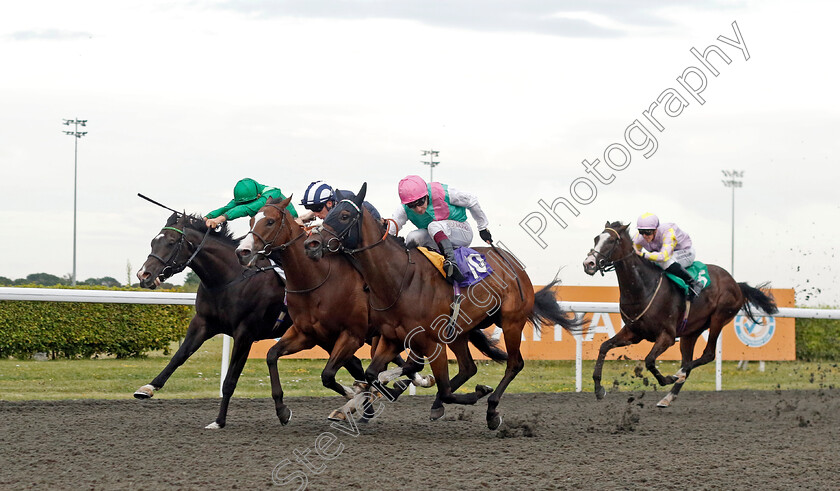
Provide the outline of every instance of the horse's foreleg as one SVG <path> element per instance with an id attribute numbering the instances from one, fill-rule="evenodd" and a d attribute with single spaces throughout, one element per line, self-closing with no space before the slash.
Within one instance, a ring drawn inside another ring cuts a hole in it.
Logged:
<path id="1" fill-rule="evenodd" d="M 272 397 L 275 403 L 275 411 L 282 425 L 288 424 L 292 414 L 290 409 L 283 402 L 283 392 L 277 367 L 277 361 L 279 357 L 290 354 L 313 347 L 314 343 L 292 326 L 275 345 L 270 348 L 266 357 L 271 385 L 271 389 Z"/>
<path id="2" fill-rule="evenodd" d="M 606 391 L 601 384 L 602 369 L 606 355 L 612 348 L 638 343 L 639 339 L 625 326 L 614 336 L 601 344 L 598 357 L 596 361 L 593 373 L 594 389 L 596 397 L 599 401 L 604 398 Z"/>
<path id="3" fill-rule="evenodd" d="M 699 332 L 688 337 L 684 336 L 680 338 L 681 363 L 681 367 L 673 377 L 674 381 L 674 385 L 666 396 L 656 404 L 659 407 L 668 407 L 677 396 L 691 371 L 690 365 L 692 361 L 694 348 L 699 334 Z"/>
<path id="4" fill-rule="evenodd" d="M 335 376 L 338 370 L 343 366 L 347 366 L 356 380 L 362 380 L 356 377 L 364 377 L 360 360 L 357 368 L 352 358 L 355 358 L 354 353 L 361 347 L 361 343 L 344 331 L 339 337 L 333 346 L 329 359 L 321 375 L 322 384 L 327 388 L 331 389 L 348 399 L 352 399 L 355 394 L 352 388 L 341 385 L 336 381 Z"/>
<path id="5" fill-rule="evenodd" d="M 657 338 L 651 350 L 645 359 L 645 367 L 651 372 L 661 386 L 673 383 L 676 379 L 674 376 L 664 377 L 656 366 L 656 359 L 675 342 L 674 336 L 666 330 L 662 330 Z"/>
<path id="6" fill-rule="evenodd" d="M 450 384 L 452 391 L 457 391 L 463 384 L 477 373 L 477 368 L 469 349 L 467 335 L 463 335 L 457 337 L 449 346 L 453 352 L 459 365 L 459 372 L 451 379 Z M 444 405 L 439 396 L 437 396 L 431 409 L 430 420 L 436 420 L 442 417 L 445 413 Z"/>
<path id="7" fill-rule="evenodd" d="M 228 371 L 222 385 L 222 400 L 217 418 L 214 422 L 207 425 L 205 429 L 219 429 L 224 427 L 226 423 L 226 416 L 231 398 L 235 390 L 238 380 L 247 361 L 248 356 L 252 343 L 252 339 L 244 339 L 240 336 L 239 338 L 234 340 L 233 350 Z"/>
<path id="8" fill-rule="evenodd" d="M 191 320 L 184 340 L 165 368 L 155 377 L 151 383 L 143 386 L 134 393 L 134 397 L 140 399 L 147 399 L 153 397 L 155 391 L 161 389 L 177 368 L 187 361 L 211 335 L 203 318 L 196 316 Z"/>

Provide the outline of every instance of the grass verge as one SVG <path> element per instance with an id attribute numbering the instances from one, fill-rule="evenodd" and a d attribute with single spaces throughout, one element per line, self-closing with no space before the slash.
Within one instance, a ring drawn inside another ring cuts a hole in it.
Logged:
<path id="1" fill-rule="evenodd" d="M 137 388 L 150 382 L 167 364 L 170 357 L 156 351 L 146 358 L 42 361 L 6 359 L 0 361 L 0 400 L 111 399 L 129 399 Z M 836 362 L 766 362 L 765 372 L 759 372 L 757 362 L 750 363 L 747 370 L 738 370 L 735 362 L 723 362 L 723 389 L 782 390 L 827 388 L 840 387 L 840 368 Z M 219 396 L 221 336 L 206 342 L 194 356 L 176 371 L 156 398 L 210 398 Z M 506 392 L 570 392 L 575 390 L 575 361 L 526 361 L 526 366 Z M 326 360 L 284 360 L 279 361 L 280 376 L 286 396 L 326 396 L 335 394 L 321 385 L 320 375 Z M 640 361 L 630 360 L 616 360 L 605 363 L 603 381 L 608 390 L 662 390 Z M 261 398 L 270 397 L 270 384 L 264 359 L 251 359 L 247 363 L 236 389 L 235 397 Z M 467 383 L 470 390 L 476 384 L 496 385 L 503 375 L 504 365 L 479 361 L 479 373 Z M 693 371 L 685 390 L 715 390 L 714 362 Z M 592 391 L 591 375 L 594 363 L 586 360 L 583 364 L 583 391 Z M 673 374 L 678 368 L 678 362 L 663 361 L 658 365 L 663 374 Z M 337 376 L 342 383 L 349 385 L 353 379 L 342 369 Z M 433 394 L 432 390 L 419 388 L 419 394 Z M 450 372 L 453 376 L 458 367 L 451 362 Z"/>

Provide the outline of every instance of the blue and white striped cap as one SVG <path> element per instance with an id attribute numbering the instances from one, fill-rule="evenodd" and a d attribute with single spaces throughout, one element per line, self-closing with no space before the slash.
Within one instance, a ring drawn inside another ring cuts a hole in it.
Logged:
<path id="1" fill-rule="evenodd" d="M 332 187 L 322 181 L 315 181 L 310 183 L 305 192 L 300 204 L 305 206 L 310 205 L 316 205 L 325 203 L 330 200 L 334 200 L 334 193 Z"/>

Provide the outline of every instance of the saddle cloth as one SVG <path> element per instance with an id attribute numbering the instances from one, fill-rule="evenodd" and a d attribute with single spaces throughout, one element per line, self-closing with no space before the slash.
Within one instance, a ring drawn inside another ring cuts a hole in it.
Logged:
<path id="1" fill-rule="evenodd" d="M 711 282 L 707 267 L 703 262 L 695 261 L 690 267 L 686 268 L 686 271 L 701 284 L 703 289 L 711 285 Z M 684 294 L 688 294 L 688 288 L 684 280 L 670 273 L 665 272 L 666 276 L 679 287 L 682 289 Z"/>
<path id="2" fill-rule="evenodd" d="M 465 277 L 465 281 L 457 283 L 459 287 L 467 287 L 479 282 L 483 279 L 490 275 L 493 271 L 490 265 L 486 263 L 485 256 L 468 247 L 460 247 L 454 250 L 455 261 L 459 269 Z M 445 278 L 445 274 L 443 268 L 444 257 L 439 253 L 422 246 L 416 247 L 436 268 Z"/>

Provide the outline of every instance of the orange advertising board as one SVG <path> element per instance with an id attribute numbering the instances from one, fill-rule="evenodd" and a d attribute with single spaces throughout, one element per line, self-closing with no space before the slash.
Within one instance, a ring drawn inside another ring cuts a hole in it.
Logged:
<path id="1" fill-rule="evenodd" d="M 738 316 L 725 327 L 721 335 L 723 360 L 762 360 L 767 361 L 795 359 L 795 319 L 764 317 L 761 324 L 755 325 L 745 316 Z M 575 360 L 576 343 L 573 335 L 558 326 L 543 326 L 538 331 L 528 324 L 524 330 L 521 348 L 525 360 Z M 596 359 L 601 344 L 620 330 L 623 325 L 620 314 L 588 313 L 585 318 L 582 348 L 583 359 Z M 560 286 L 556 288 L 558 300 L 574 302 L 618 302 L 619 292 L 617 287 Z M 614 349 L 609 352 L 607 359 L 615 359 L 621 356 L 636 360 L 644 359 L 652 347 L 652 343 L 644 341 L 636 345 Z M 794 307 L 794 291 L 790 289 L 771 289 L 778 307 Z M 263 340 L 254 344 L 249 356 L 253 358 L 263 358 L 275 341 Z M 283 358 L 328 358 L 328 354 L 318 347 Z M 657 358 L 661 360 L 680 360 L 679 341 Z M 706 333 L 696 342 L 694 358 L 698 357 L 706 345 Z M 484 331 L 491 337 L 498 338 L 502 330 L 492 327 Z M 369 347 L 365 346 L 356 353 L 361 358 L 370 358 Z M 487 359 L 474 348 L 473 353 L 476 359 Z M 503 339 L 499 343 L 504 346 Z"/>

